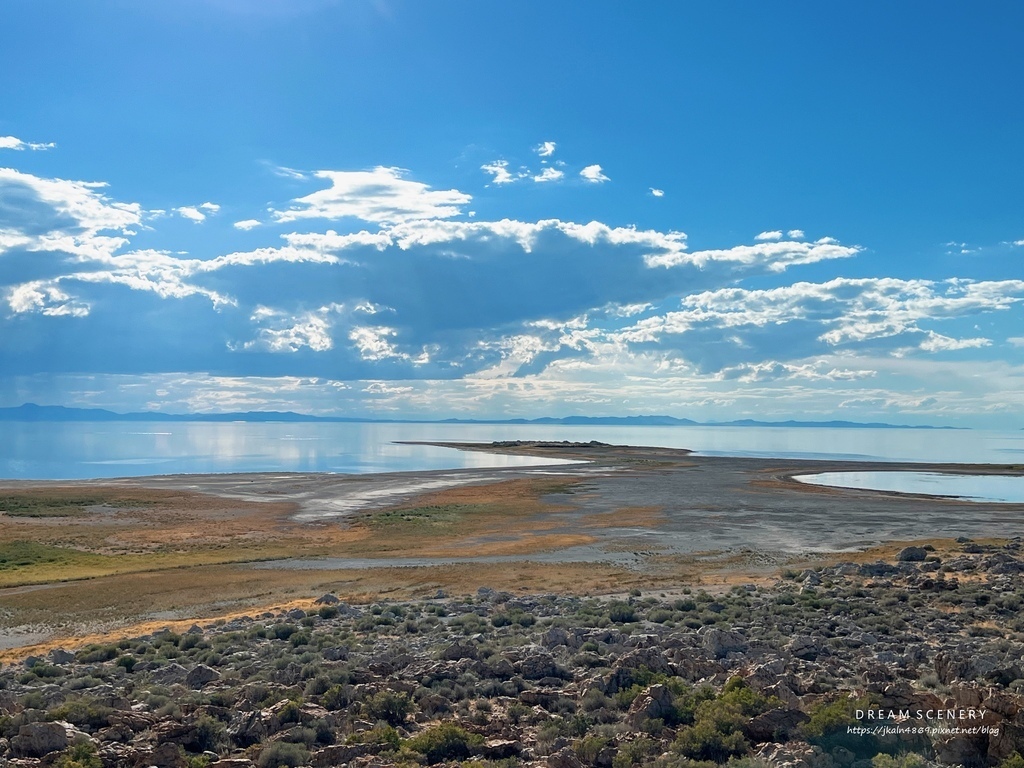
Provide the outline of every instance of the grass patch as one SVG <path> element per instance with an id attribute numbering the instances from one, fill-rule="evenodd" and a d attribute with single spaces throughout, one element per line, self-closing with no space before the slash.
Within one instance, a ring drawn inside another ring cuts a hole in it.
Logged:
<path id="1" fill-rule="evenodd" d="M 0 543 L 0 571 L 8 571 L 35 566 L 67 566 L 81 564 L 86 561 L 94 561 L 100 557 L 65 548 L 50 546 L 29 541 L 12 541 Z"/>
<path id="2" fill-rule="evenodd" d="M 84 515 L 89 507 L 101 505 L 121 508 L 125 507 L 148 506 L 152 502 L 127 499 L 113 500 L 90 496 L 64 495 L 43 495 L 26 493 L 0 496 L 0 511 L 11 517 L 36 518 L 61 517 L 78 517 Z"/>
<path id="3" fill-rule="evenodd" d="M 430 505 L 406 509 L 390 510 L 374 513 L 368 517 L 367 522 L 372 528 L 383 529 L 414 526 L 419 528 L 424 527 L 449 527 L 467 515 L 483 510 L 483 505 L 465 504 L 450 504 L 446 505 Z"/>

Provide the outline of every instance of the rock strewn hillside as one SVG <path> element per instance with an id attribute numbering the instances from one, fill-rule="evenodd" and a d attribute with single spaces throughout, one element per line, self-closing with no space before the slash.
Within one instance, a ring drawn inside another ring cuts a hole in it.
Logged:
<path id="1" fill-rule="evenodd" d="M 417 764 L 468 761 L 475 765 L 623 768 L 630 765 L 709 766 L 719 763 L 830 768 L 909 768 L 926 763 L 1019 766 L 1024 744 L 1024 568 L 1019 540 L 997 547 L 963 541 L 960 552 L 942 561 L 923 548 L 907 548 L 896 563 L 846 564 L 791 575 L 769 588 L 737 587 L 725 594 L 634 595 L 623 600 L 514 595 L 481 589 L 477 596 L 353 607 L 324 595 L 317 610 L 266 613 L 69 652 L 58 651 L 5 668 L 0 675 L 0 766 L 199 768 L 212 762 L 223 768 Z M 949 709 L 983 711 L 972 722 L 867 721 L 857 711 L 944 712 Z M 971 725 L 975 733 L 851 734 L 850 727 Z"/>

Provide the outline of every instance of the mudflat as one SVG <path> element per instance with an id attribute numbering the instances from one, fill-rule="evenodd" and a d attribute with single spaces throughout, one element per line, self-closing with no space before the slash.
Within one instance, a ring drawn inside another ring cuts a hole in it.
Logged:
<path id="1" fill-rule="evenodd" d="M 525 468 L 478 469 L 354 476 L 286 473 L 162 476 L 81 482 L 3 482 L 0 487 L 0 645 L 10 659 L 36 645 L 217 617 L 305 600 L 331 590 L 348 601 L 426 597 L 438 591 L 469 595 L 482 586 L 521 593 L 616 594 L 638 587 L 668 590 L 696 584 L 709 589 L 774 579 L 780 568 L 891 555 L 908 542 L 931 542 L 940 553 L 954 538 L 1003 539 L 1021 534 L 1024 504 L 978 504 L 954 499 L 812 486 L 793 480 L 793 475 L 819 472 L 893 469 L 990 474 L 1022 474 L 1020 466 L 911 464 L 703 457 L 679 450 L 595 444 L 518 443 L 460 444 L 460 448 L 576 460 L 581 463 Z"/>

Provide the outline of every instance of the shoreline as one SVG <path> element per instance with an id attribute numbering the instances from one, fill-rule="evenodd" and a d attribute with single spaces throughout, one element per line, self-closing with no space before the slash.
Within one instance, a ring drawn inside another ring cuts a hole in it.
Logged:
<path id="1" fill-rule="evenodd" d="M 5 517 L 0 546 L 31 540 L 47 548 L 42 555 L 65 559 L 0 570 L 0 598 L 11 607 L 0 613 L 0 645 L 60 636 L 69 638 L 174 617 L 201 620 L 313 596 L 332 587 L 356 602 L 385 594 L 419 599 L 438 589 L 466 594 L 483 585 L 538 592 L 608 594 L 648 582 L 660 589 L 773 578 L 785 567 L 857 558 L 868 552 L 892 554 L 898 544 L 950 542 L 959 537 L 1002 541 L 1021 534 L 1024 504 L 969 502 L 941 497 L 818 486 L 794 480 L 792 475 L 823 471 L 904 470 L 1020 475 L 1013 465 L 770 459 L 697 455 L 685 450 L 597 444 L 520 442 L 493 444 L 444 443 L 445 447 L 573 460 L 586 463 L 352 475 L 272 472 L 158 476 L 77 481 L 0 481 L 0 493 L 35 497 L 93 495 L 96 503 L 67 516 Z M 45 617 L 59 607 L 65 613 L 59 625 Z"/>

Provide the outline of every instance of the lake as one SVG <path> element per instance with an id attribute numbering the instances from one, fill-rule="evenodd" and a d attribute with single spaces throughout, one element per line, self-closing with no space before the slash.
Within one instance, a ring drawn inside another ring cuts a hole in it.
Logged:
<path id="1" fill-rule="evenodd" d="M 16 479 L 73 479 L 161 474 L 271 471 L 358 473 L 553 464 L 553 460 L 465 452 L 440 447 L 397 445 L 396 440 L 487 442 L 498 440 L 562 440 L 687 448 L 705 455 L 856 460 L 984 463 L 1024 463 L 1024 432 L 949 430 L 685 426 L 677 427 L 327 423 L 208 423 L 175 422 L 0 422 L 0 477 Z"/>
<path id="2" fill-rule="evenodd" d="M 854 471 L 850 472 L 831 472 L 793 476 L 797 480 L 806 483 L 856 489 L 891 491 L 902 493 L 950 496 L 970 501 L 983 502 L 1024 503 L 1024 476 L 965 475 L 927 472 L 897 471 Z"/>

